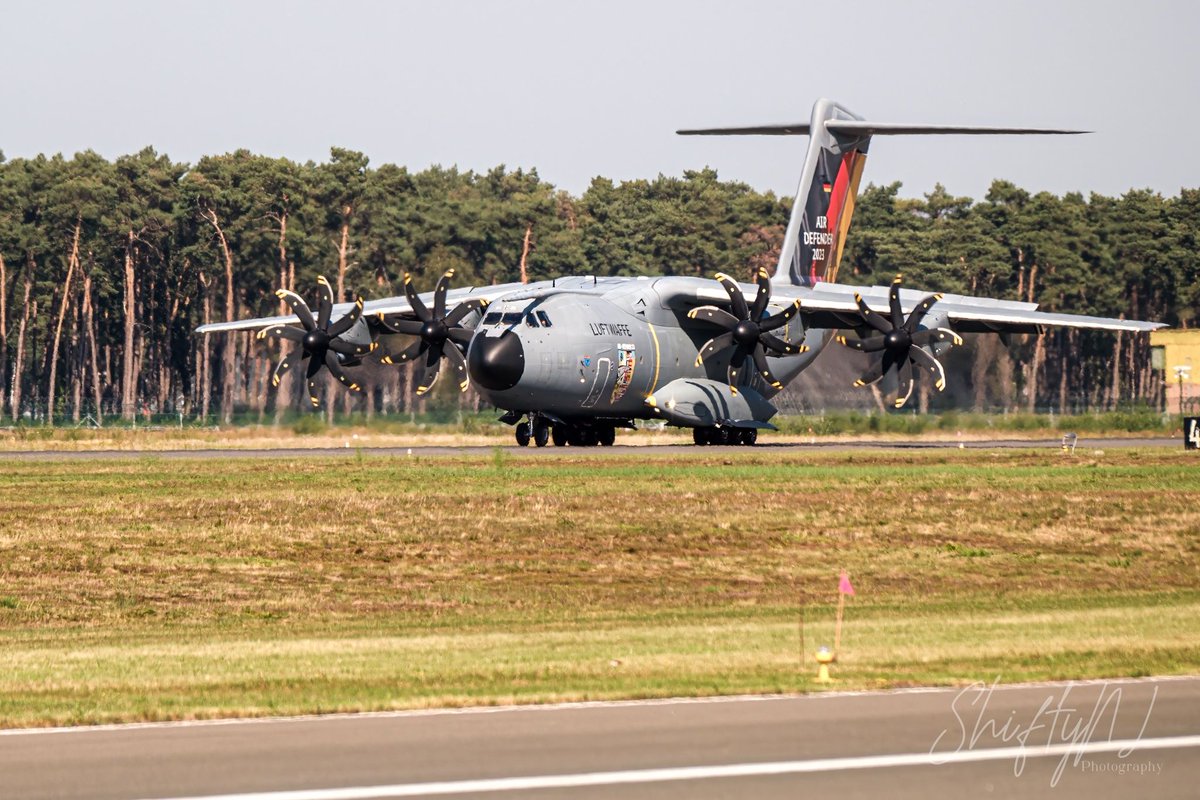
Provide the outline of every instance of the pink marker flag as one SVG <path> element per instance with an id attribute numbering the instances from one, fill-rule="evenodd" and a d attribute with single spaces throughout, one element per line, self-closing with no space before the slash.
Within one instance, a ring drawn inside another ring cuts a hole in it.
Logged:
<path id="1" fill-rule="evenodd" d="M 853 596 L 855 595 L 855 591 L 849 579 L 848 574 L 845 570 L 842 570 L 840 575 L 838 588 L 840 594 Z"/>

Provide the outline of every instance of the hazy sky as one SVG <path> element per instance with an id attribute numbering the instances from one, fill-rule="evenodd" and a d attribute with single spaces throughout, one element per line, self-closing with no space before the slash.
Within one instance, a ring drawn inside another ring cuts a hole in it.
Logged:
<path id="1" fill-rule="evenodd" d="M 993 177 L 1005 177 L 1030 190 L 1121 192 L 1139 186 L 1169 194 L 1200 185 L 1200 2 L 966 2 L 593 2 L 255 2 L 43 2 L 6 4 L 0 108 L 0 148 L 8 158 L 91 148 L 110 158 L 148 145 L 182 161 L 239 148 L 301 160 L 325 160 L 332 144 L 363 150 L 374 163 L 393 162 L 417 169 L 436 163 L 480 170 L 499 164 L 537 168 L 541 177 L 578 194 L 596 174 L 626 180 L 712 165 L 722 176 L 791 195 L 806 140 L 799 137 L 681 138 L 672 133 L 678 127 L 805 121 L 815 97 L 831 96 L 870 120 L 1077 127 L 1097 132 L 1075 138 L 887 138 L 873 142 L 865 181 L 903 181 L 905 195 L 918 195 L 941 181 L 951 192 L 980 197 Z"/>

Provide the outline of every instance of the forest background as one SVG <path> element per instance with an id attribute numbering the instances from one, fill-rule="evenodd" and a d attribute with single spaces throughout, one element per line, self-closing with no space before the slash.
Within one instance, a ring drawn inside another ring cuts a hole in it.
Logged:
<path id="1" fill-rule="evenodd" d="M 561 191 L 531 170 L 492 169 L 484 174 L 436 166 L 415 173 L 394 164 L 374 165 L 360 152 L 333 147 L 327 163 L 301 163 L 239 151 L 185 165 L 149 148 L 111 161 L 92 152 L 0 162 L 0 424 L 77 424 L 169 414 L 199 422 L 279 421 L 300 412 L 302 396 L 294 381 L 269 386 L 279 345 L 255 342 L 250 334 L 199 337 L 191 331 L 204 322 L 281 313 L 273 291 L 282 286 L 311 297 L 317 274 L 327 275 L 340 299 L 399 295 L 405 271 L 426 291 L 446 268 L 456 269 L 456 286 L 545 279 L 566 274 L 711 276 L 721 270 L 747 280 L 759 266 L 774 269 L 791 201 L 719 177 L 711 168 L 619 183 L 597 176 L 580 197 Z M 907 287 L 1038 302 L 1042 310 L 1155 320 L 1186 329 L 1196 324 L 1200 190 L 1184 188 L 1173 198 L 1136 188 L 1120 196 L 1035 193 L 997 179 L 982 199 L 950 196 L 940 185 L 921 198 L 902 198 L 900 185 L 868 186 L 860 194 L 839 281 L 883 285 L 901 271 Z M 918 409 L 1079 412 L 1136 404 L 1161 408 L 1164 376 L 1151 368 L 1148 336 L 1056 330 L 1041 335 L 973 337 L 946 358 L 951 388 L 941 395 L 919 385 Z M 332 391 L 325 413 L 402 414 L 481 407 L 479 396 L 447 384 L 419 399 L 407 368 L 362 367 L 365 397 Z M 883 408 L 878 394 L 848 388 L 860 367 L 853 352 L 824 354 L 780 399 L 782 410 L 808 414 L 831 408 Z"/>

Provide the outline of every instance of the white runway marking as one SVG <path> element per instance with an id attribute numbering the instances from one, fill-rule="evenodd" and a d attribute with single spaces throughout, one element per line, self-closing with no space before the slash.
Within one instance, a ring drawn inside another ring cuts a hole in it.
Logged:
<path id="1" fill-rule="evenodd" d="M 1191 748 L 1200 746 L 1200 734 L 1139 740 L 1134 739 L 1027 747 L 1011 747 L 940 753 L 917 753 L 818 759 L 794 761 L 684 767 L 400 784 L 375 786 L 277 791 L 170 798 L 161 800 L 369 800 L 373 798 L 394 798 L 605 786 L 708 779 L 765 776 L 911 766 L 935 766 L 950 764 L 1049 757 L 1075 757 L 1092 754 L 1117 753 L 1123 756 L 1146 750 Z"/>

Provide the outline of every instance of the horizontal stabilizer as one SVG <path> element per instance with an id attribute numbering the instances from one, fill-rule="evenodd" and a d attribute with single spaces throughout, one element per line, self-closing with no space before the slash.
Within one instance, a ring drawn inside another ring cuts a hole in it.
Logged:
<path id="1" fill-rule="evenodd" d="M 825 128 L 832 133 L 848 135 L 945 135 L 949 134 L 972 135 L 1068 135 L 1090 133 L 1090 131 L 1045 128 L 911 124 L 907 123 L 882 123 L 863 120 L 830 120 L 825 122 Z M 811 128 L 809 122 L 758 126 L 677 130 L 678 135 L 809 135 Z"/>

